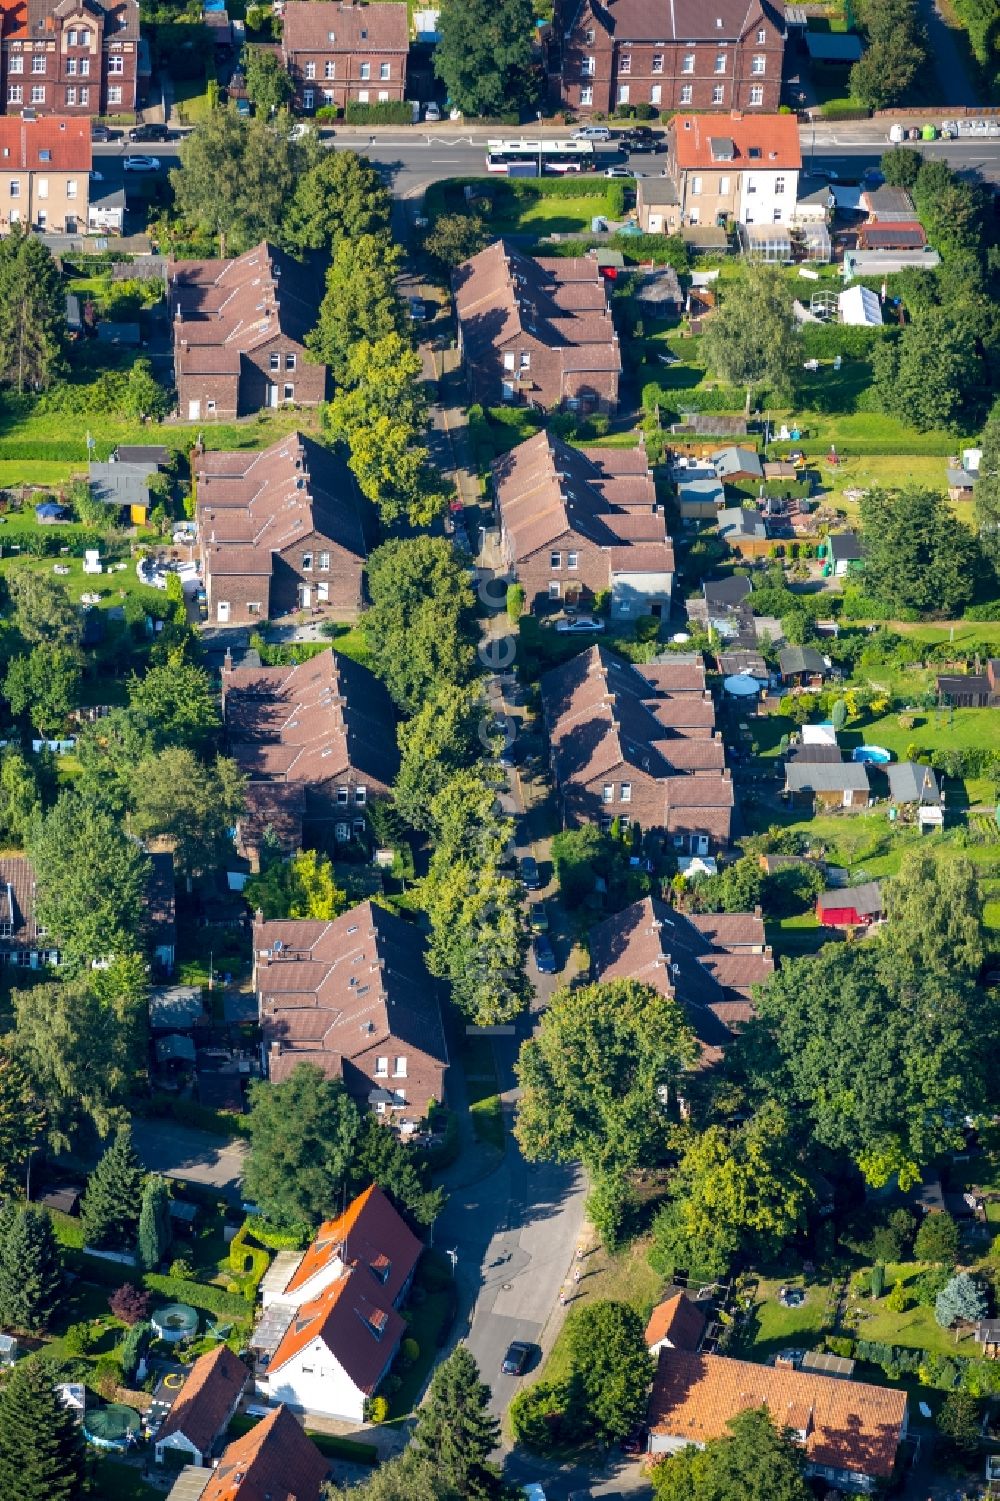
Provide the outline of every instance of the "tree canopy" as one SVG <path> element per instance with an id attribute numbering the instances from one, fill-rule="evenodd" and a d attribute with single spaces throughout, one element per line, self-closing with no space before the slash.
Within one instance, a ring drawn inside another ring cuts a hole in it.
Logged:
<path id="1" fill-rule="evenodd" d="M 436 1369 L 426 1398 L 419 1408 L 410 1447 L 416 1462 L 425 1466 L 446 1489 L 471 1501 L 498 1501 L 504 1490 L 499 1475 L 488 1459 L 500 1440 L 500 1423 L 488 1411 L 490 1388 L 481 1381 L 476 1361 L 466 1346 L 460 1343 L 448 1358 Z"/>
<path id="2" fill-rule="evenodd" d="M 450 686 L 432 695 L 413 717 L 399 726 L 397 733 L 402 762 L 393 788 L 396 806 L 404 818 L 415 828 L 427 830 L 431 827 L 431 803 L 451 777 L 470 765 L 485 748 L 480 739 L 480 732 L 486 721 L 486 702 L 480 686 L 475 683 L 461 688 Z"/>
<path id="3" fill-rule="evenodd" d="M 453 105 L 468 115 L 501 115 L 527 102 L 533 91 L 533 51 L 535 35 L 535 17 L 531 0 L 442 0 L 439 22 L 440 39 L 434 54 L 435 73 L 444 82 Z"/>
<path id="4" fill-rule="evenodd" d="M 317 323 L 306 339 L 307 346 L 317 360 L 329 366 L 336 380 L 341 383 L 347 375 L 352 349 L 363 340 L 373 344 L 390 334 L 404 335 L 408 326 L 396 283 L 402 264 L 403 250 L 385 233 L 368 233 L 351 240 L 344 238 L 335 242 Z"/>
<path id="5" fill-rule="evenodd" d="M 476 662 L 473 641 L 473 593 L 466 573 L 446 537 L 419 536 L 385 542 L 369 556 L 368 585 L 372 604 L 360 621 L 374 664 L 397 705 L 405 711 L 414 714 L 433 693 L 469 682 Z"/>
<path id="6" fill-rule="evenodd" d="M 299 253 L 309 250 L 330 250 L 342 240 L 353 241 L 363 236 L 386 236 L 390 229 L 391 199 L 379 174 L 368 158 L 348 150 L 323 150 L 321 158 L 300 177 L 286 215 L 283 231 L 284 243 L 289 250 Z"/>
<path id="7" fill-rule="evenodd" d="M 724 381 L 747 388 L 747 405 L 750 409 L 754 387 L 764 387 L 776 391 L 787 391 L 792 373 L 801 364 L 801 339 L 792 309 L 792 296 L 789 284 L 780 269 L 749 261 L 736 281 L 730 284 L 720 306 L 707 323 L 702 340 L 702 352 L 710 368 Z"/>
<path id="8" fill-rule="evenodd" d="M 230 842 L 229 832 L 243 808 L 245 779 L 233 760 L 219 756 L 211 766 L 204 763 L 189 749 L 175 745 L 139 762 L 132 777 L 130 828 L 143 839 L 163 835 L 172 841 L 176 869 L 190 883 L 193 877 L 215 868 Z"/>
<path id="9" fill-rule="evenodd" d="M 134 1151 L 130 1125 L 124 1123 L 119 1126 L 111 1143 L 90 1175 L 80 1208 L 80 1217 L 86 1243 L 96 1248 L 112 1247 L 119 1250 L 132 1251 L 140 1216 L 144 1171 Z"/>
<path id="10" fill-rule="evenodd" d="M 765 1408 L 744 1411 L 729 1422 L 730 1435 L 708 1441 L 703 1448 L 688 1446 L 658 1463 L 651 1472 L 655 1501 L 812 1501 L 813 1492 L 803 1475 L 805 1459 L 801 1447 L 774 1426 Z"/>
<path id="11" fill-rule="evenodd" d="M 45 389 L 64 368 L 66 328 L 64 295 L 60 273 L 49 250 L 27 225 L 12 225 L 0 243 L 0 380 L 20 393 Z"/>
<path id="12" fill-rule="evenodd" d="M 973 596 L 980 554 L 975 539 L 941 496 L 929 490 L 915 489 L 892 491 L 872 489 L 862 498 L 860 510 L 865 543 L 865 589 L 892 610 L 952 616 L 960 613 Z"/>
<path id="13" fill-rule="evenodd" d="M 247 95 L 259 116 L 266 120 L 291 103 L 294 95 L 294 85 L 291 75 L 279 57 L 273 52 L 261 47 L 249 46 L 244 50 L 244 69 Z"/>
<path id="14" fill-rule="evenodd" d="M 7 1501 L 81 1501 L 87 1493 L 87 1459 L 84 1435 L 76 1414 L 67 1408 L 55 1391 L 56 1371 L 45 1358 L 18 1359 L 0 1391 L 0 1492 Z"/>
<path id="15" fill-rule="evenodd" d="M 267 1218 L 281 1226 L 309 1231 L 336 1211 L 342 1186 L 347 1178 L 353 1148 L 360 1126 L 359 1112 L 340 1080 L 330 1080 L 314 1065 L 300 1064 L 281 1082 L 258 1081 L 250 1087 L 250 1147 L 244 1175 L 245 1191 Z"/>
<path id="16" fill-rule="evenodd" d="M 257 875 L 248 880 L 244 889 L 245 900 L 252 909 L 261 909 L 266 920 L 293 918 L 330 920 L 346 910 L 348 905 L 346 893 L 337 886 L 331 859 L 313 850 L 305 850 L 287 860 L 273 860 Z"/>
<path id="17" fill-rule="evenodd" d="M 930 306 L 900 330 L 894 331 L 873 348 L 874 392 L 882 411 L 921 429 L 944 427 L 961 430 L 985 383 L 985 373 L 974 332 L 960 308 Z"/>
<path id="18" fill-rule="evenodd" d="M 995 573 L 1000 574 L 1000 399 L 992 405 L 980 439 L 982 454 L 979 471 L 975 481 L 973 494 L 975 523 L 982 551 Z"/>
<path id="19" fill-rule="evenodd" d="M 863 0 L 858 9 L 858 20 L 868 43 L 861 59 L 850 69 L 850 95 L 871 109 L 882 109 L 901 103 L 913 83 L 921 66 L 926 63 L 925 34 L 919 19 L 915 0 Z"/>
<path id="20" fill-rule="evenodd" d="M 646 1346 L 643 1321 L 632 1306 L 611 1300 L 598 1300 L 582 1306 L 567 1323 L 566 1341 L 571 1367 L 569 1382 L 571 1403 L 578 1408 L 585 1431 L 605 1444 L 622 1439 L 644 1415 L 653 1373 L 653 1363 Z"/>

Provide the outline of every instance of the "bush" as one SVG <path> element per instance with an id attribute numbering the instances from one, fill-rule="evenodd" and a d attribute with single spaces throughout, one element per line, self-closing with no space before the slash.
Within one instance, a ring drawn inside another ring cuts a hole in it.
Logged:
<path id="1" fill-rule="evenodd" d="M 178 1257 L 171 1263 L 169 1274 L 172 1279 L 179 1281 L 185 1281 L 192 1280 L 194 1276 L 193 1266 L 187 1257 Z"/>
<path id="2" fill-rule="evenodd" d="M 854 99 L 830 99 L 821 105 L 820 113 L 824 119 L 837 120 L 863 120 L 870 117 L 870 110 Z"/>
<path id="3" fill-rule="evenodd" d="M 400 1349 L 401 1356 L 404 1363 L 407 1367 L 411 1366 L 418 1360 L 420 1353 L 420 1348 L 418 1343 L 415 1339 L 408 1337 L 403 1340 Z"/>
<path id="4" fill-rule="evenodd" d="M 345 120 L 347 124 L 354 125 L 390 124 L 407 125 L 412 122 L 412 112 L 410 104 L 406 101 L 387 101 L 365 104 L 354 101 L 347 101 L 345 108 Z M 317 111 L 318 118 L 321 111 Z"/>
<path id="5" fill-rule="evenodd" d="M 846 1359 L 854 1357 L 855 1343 L 853 1339 L 847 1336 L 838 1336 L 828 1335 L 825 1340 L 826 1348 L 833 1354 Z"/>
<path id="6" fill-rule="evenodd" d="M 870 1295 L 873 1300 L 878 1300 L 883 1295 L 885 1284 L 885 1268 L 882 1263 L 876 1262 L 872 1269 L 870 1277 Z"/>
<path id="7" fill-rule="evenodd" d="M 116 1355 L 107 1355 L 101 1357 L 94 1365 L 89 1384 L 107 1401 L 113 1400 L 118 1386 L 122 1384 L 123 1378 L 122 1366 Z"/>
<path id="8" fill-rule="evenodd" d="M 509 584 L 506 593 L 506 608 L 508 617 L 512 623 L 516 623 L 524 612 L 525 606 L 525 589 L 520 583 Z"/>
<path id="9" fill-rule="evenodd" d="M 109 1308 L 114 1316 L 129 1326 L 139 1323 L 147 1318 L 150 1304 L 150 1293 L 141 1290 L 131 1283 L 126 1283 L 118 1288 L 108 1299 Z"/>
<path id="10" fill-rule="evenodd" d="M 949 1266 L 955 1266 L 959 1248 L 959 1231 L 955 1220 L 946 1211 L 926 1216 L 918 1231 L 914 1244 L 914 1252 L 917 1259 Z"/>
<path id="11" fill-rule="evenodd" d="M 940 1292 L 950 1279 L 951 1273 L 949 1268 L 942 1266 L 933 1266 L 919 1275 L 910 1285 L 910 1290 L 919 1306 L 926 1307 L 933 1307 Z"/>
<path id="12" fill-rule="evenodd" d="M 607 190 L 607 212 L 610 219 L 618 221 L 622 219 L 625 209 L 625 191 L 624 184 L 619 181 L 612 181 Z"/>
<path id="13" fill-rule="evenodd" d="M 912 1301 L 911 1296 L 902 1280 L 895 1282 L 886 1299 L 886 1307 L 888 1311 L 900 1314 L 906 1312 Z"/>
<path id="14" fill-rule="evenodd" d="M 268 1252 L 256 1244 L 251 1244 L 250 1238 L 253 1222 L 248 1219 L 243 1224 L 230 1244 L 229 1255 L 230 1268 L 239 1281 L 241 1293 L 252 1303 L 255 1299 L 257 1289 L 270 1264 Z"/>
<path id="15" fill-rule="evenodd" d="M 335 121 L 340 118 L 341 111 L 336 105 L 323 105 L 316 109 L 314 118 L 319 122 L 330 122 Z"/>
<path id="16" fill-rule="evenodd" d="M 379 1395 L 367 1400 L 365 1406 L 367 1420 L 374 1424 L 384 1423 L 389 1416 L 390 1406 L 388 1399 L 384 1396 Z"/>
<path id="17" fill-rule="evenodd" d="M 511 1431 L 515 1441 L 537 1452 L 546 1453 L 561 1442 L 564 1433 L 569 1405 L 569 1396 L 564 1384 L 548 1381 L 539 1381 L 532 1386 L 521 1390 L 514 1398 L 509 1409 Z"/>
<path id="18" fill-rule="evenodd" d="M 63 1345 L 66 1355 L 72 1357 L 82 1357 L 88 1354 L 100 1340 L 102 1336 L 102 1331 L 85 1322 L 78 1322 L 68 1327 L 63 1338 Z"/>

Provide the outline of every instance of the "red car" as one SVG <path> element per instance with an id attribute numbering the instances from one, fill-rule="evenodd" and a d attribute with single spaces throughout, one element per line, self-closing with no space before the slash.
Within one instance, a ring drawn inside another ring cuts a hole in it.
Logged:
<path id="1" fill-rule="evenodd" d="M 630 1433 L 621 1440 L 620 1447 L 623 1453 L 629 1456 L 636 1457 L 646 1454 L 648 1437 L 648 1430 L 643 1424 L 632 1429 Z"/>

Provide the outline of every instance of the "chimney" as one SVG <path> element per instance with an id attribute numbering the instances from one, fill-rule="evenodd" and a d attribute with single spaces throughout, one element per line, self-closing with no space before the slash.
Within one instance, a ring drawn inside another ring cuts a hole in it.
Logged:
<path id="1" fill-rule="evenodd" d="M 231 647 L 227 645 L 224 658 L 223 669 L 224 674 L 232 673 L 233 669 L 233 660 Z"/>
<path id="2" fill-rule="evenodd" d="M 759 904 L 754 906 L 753 912 L 753 916 L 758 919 L 762 919 L 762 908 Z"/>

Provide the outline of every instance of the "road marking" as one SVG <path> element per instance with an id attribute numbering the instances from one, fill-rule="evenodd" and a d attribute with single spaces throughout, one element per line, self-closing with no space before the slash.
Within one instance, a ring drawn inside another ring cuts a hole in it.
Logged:
<path id="1" fill-rule="evenodd" d="M 439 165 L 444 164 L 451 165 L 460 163 L 460 159 L 432 159 L 432 165 Z"/>

